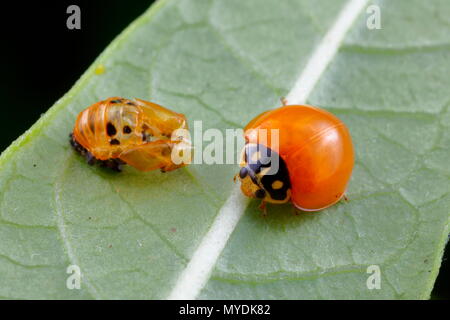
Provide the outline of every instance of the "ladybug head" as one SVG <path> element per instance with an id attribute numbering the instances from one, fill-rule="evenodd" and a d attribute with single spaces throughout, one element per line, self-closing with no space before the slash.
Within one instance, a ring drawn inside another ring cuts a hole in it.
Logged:
<path id="1" fill-rule="evenodd" d="M 240 166 L 239 178 L 241 182 L 241 189 L 245 196 L 260 199 L 267 202 L 276 203 L 284 203 L 289 201 L 291 193 L 290 179 L 286 165 L 284 161 L 277 152 L 260 144 L 246 144 L 243 149 L 242 154 L 242 158 Z"/>

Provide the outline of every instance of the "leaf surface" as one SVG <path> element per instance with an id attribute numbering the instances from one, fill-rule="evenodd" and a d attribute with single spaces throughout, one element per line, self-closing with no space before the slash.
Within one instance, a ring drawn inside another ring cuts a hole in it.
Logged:
<path id="1" fill-rule="evenodd" d="M 232 178 L 237 169 L 235 165 L 194 165 L 165 174 L 158 172 L 142 173 L 128 167 L 121 175 L 90 166 L 68 146 L 68 137 L 77 114 L 92 103 L 110 96 L 138 97 L 156 102 L 186 115 L 192 128 L 195 120 L 202 120 L 203 129 L 242 127 L 256 115 L 279 104 L 279 98 L 289 93 L 322 39 L 332 26 L 345 1 L 262 0 L 176 1 L 159 1 L 124 31 L 93 64 L 71 90 L 48 111 L 35 125 L 4 152 L 0 159 L 0 296 L 6 298 L 83 298 L 106 299 L 121 298 L 164 299 L 170 295 L 235 187 Z M 381 8 L 382 30 L 369 30 L 366 26 L 367 16 L 363 10 L 309 96 L 307 103 L 322 107 L 338 115 L 348 126 L 354 139 L 357 161 L 348 192 L 349 199 L 319 213 L 306 213 L 296 216 L 289 205 L 270 206 L 267 218 L 261 218 L 256 201 L 251 201 L 226 244 L 198 297 L 206 299 L 251 298 L 281 299 L 428 298 L 438 271 L 449 227 L 450 187 L 450 76 L 450 9 L 445 0 L 429 1 L 375 1 Z M 66 285 L 68 265 L 79 265 L 82 275 L 81 290 L 68 290 Z M 369 290 L 366 285 L 369 265 L 379 265 L 381 272 L 381 290 Z"/>

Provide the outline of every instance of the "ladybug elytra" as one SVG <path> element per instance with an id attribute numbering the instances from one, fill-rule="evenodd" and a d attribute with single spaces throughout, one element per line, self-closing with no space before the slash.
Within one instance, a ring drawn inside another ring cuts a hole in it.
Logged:
<path id="1" fill-rule="evenodd" d="M 244 148 L 238 176 L 241 182 L 241 190 L 248 197 L 257 198 L 270 203 L 284 203 L 291 201 L 296 208 L 305 211 L 317 211 L 328 207 L 339 201 L 344 195 L 352 172 L 354 161 L 354 152 L 350 134 L 345 124 L 332 114 L 326 111 L 315 107 L 304 105 L 286 105 L 279 108 L 265 112 L 250 121 L 244 130 L 246 144 Z M 274 156 L 278 157 L 277 171 L 269 174 L 272 165 L 271 160 Z M 276 151 L 271 149 L 272 140 L 278 140 Z M 277 129 L 277 137 L 273 137 L 273 129 Z M 262 140 L 261 132 L 267 136 Z"/>

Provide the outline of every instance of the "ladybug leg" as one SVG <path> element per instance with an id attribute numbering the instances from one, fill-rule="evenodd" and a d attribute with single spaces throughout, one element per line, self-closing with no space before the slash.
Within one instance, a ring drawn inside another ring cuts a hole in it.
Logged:
<path id="1" fill-rule="evenodd" d="M 262 216 L 265 217 L 267 216 L 267 209 L 266 202 L 263 200 L 262 200 L 258 208 L 261 212 L 262 210 Z"/>
<path id="2" fill-rule="evenodd" d="M 348 202 L 349 200 L 349 199 L 345 193 L 342 198 L 343 198 L 344 201 Z"/>
<path id="3" fill-rule="evenodd" d="M 239 173 L 235 174 L 233 178 L 233 182 L 236 183 L 237 179 L 237 178 L 239 174 L 237 174 Z"/>
<path id="4" fill-rule="evenodd" d="M 295 216 L 299 216 L 300 214 L 300 210 L 298 209 L 294 206 L 292 206 L 292 211 Z"/>
<path id="5" fill-rule="evenodd" d="M 288 102 L 286 98 L 285 97 L 281 97 L 280 100 L 282 104 L 282 106 L 284 106 L 288 105 Z"/>

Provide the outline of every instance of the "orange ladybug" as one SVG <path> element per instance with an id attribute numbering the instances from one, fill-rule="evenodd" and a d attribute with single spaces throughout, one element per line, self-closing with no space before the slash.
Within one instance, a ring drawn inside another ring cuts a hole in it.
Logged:
<path id="1" fill-rule="evenodd" d="M 284 203 L 291 201 L 296 208 L 305 211 L 317 211 L 328 207 L 339 201 L 344 195 L 354 164 L 354 152 L 350 134 L 345 124 L 332 114 L 326 111 L 315 107 L 304 105 L 286 105 L 273 110 L 265 112 L 250 121 L 244 130 L 246 144 L 242 153 L 239 176 L 242 192 L 249 197 L 263 199 L 262 206 L 265 202 L 274 203 Z M 270 173 L 275 158 L 277 162 L 277 168 Z M 271 147 L 276 144 L 276 148 Z"/>
<path id="2" fill-rule="evenodd" d="M 87 158 L 89 164 L 98 163 L 104 167 L 108 167 L 116 171 L 121 171 L 122 164 L 128 164 L 141 171 L 148 171 L 156 169 L 163 171 L 170 171 L 186 165 L 185 162 L 177 164 L 173 162 L 171 156 L 174 148 L 183 149 L 190 149 L 190 142 L 182 135 L 178 135 L 178 129 L 188 130 L 185 115 L 174 112 L 154 103 L 138 99 L 131 100 L 118 97 L 112 97 L 94 104 L 80 113 L 77 118 L 70 141 L 75 150 L 79 152 Z"/>

